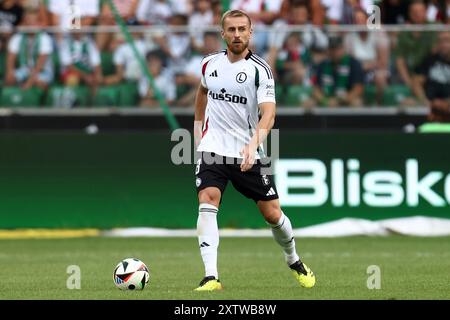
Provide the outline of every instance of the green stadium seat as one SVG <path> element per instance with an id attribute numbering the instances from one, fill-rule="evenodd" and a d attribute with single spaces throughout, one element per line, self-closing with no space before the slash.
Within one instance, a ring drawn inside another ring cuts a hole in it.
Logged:
<path id="1" fill-rule="evenodd" d="M 363 98 L 365 106 L 366 105 L 375 105 L 376 103 L 376 86 L 372 85 L 365 85 L 364 88 Z"/>
<path id="2" fill-rule="evenodd" d="M 287 106 L 295 106 L 295 107 L 299 106 L 312 95 L 312 88 L 299 85 L 292 85 L 287 88 L 287 93 L 286 97 L 285 102 Z"/>
<path id="3" fill-rule="evenodd" d="M 103 86 L 98 88 L 93 100 L 93 106 L 100 107 L 113 107 L 118 106 L 119 102 L 119 89 L 120 85 L 115 85 L 113 86 Z"/>
<path id="4" fill-rule="evenodd" d="M 44 92 L 41 88 L 31 88 L 27 90 L 24 90 L 19 87 L 13 86 L 9 86 L 7 87 L 3 87 L 1 91 L 0 102 L 0 106 L 5 107 L 12 107 L 10 108 L 19 107 L 40 107 Z"/>
<path id="5" fill-rule="evenodd" d="M 54 85 L 49 88 L 46 99 L 46 107 L 61 108 L 86 107 L 90 105 L 89 97 L 91 96 L 89 90 L 89 88 L 85 86 L 67 87 L 59 85 Z"/>
<path id="6" fill-rule="evenodd" d="M 119 85 L 119 100 L 118 105 L 121 107 L 132 107 L 137 105 L 139 101 L 139 96 L 137 84 L 136 82 L 126 82 Z"/>
<path id="7" fill-rule="evenodd" d="M 402 100 L 406 97 L 412 97 L 412 93 L 408 86 L 402 85 L 392 85 L 385 88 L 383 94 L 383 99 L 382 104 L 385 106 L 392 106 L 399 105 Z"/>
<path id="8" fill-rule="evenodd" d="M 113 61 L 113 53 L 108 51 L 102 51 L 101 54 L 101 66 L 102 74 L 105 76 L 110 75 L 115 73 L 115 67 Z"/>

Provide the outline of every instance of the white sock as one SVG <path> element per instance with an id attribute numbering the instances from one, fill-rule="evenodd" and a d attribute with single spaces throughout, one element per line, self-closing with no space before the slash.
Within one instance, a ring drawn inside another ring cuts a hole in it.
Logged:
<path id="1" fill-rule="evenodd" d="M 219 234 L 217 222 L 217 218 L 218 208 L 210 204 L 202 203 L 199 207 L 199 214 L 197 224 L 197 232 L 200 251 L 205 269 L 205 276 L 213 276 L 218 280 L 217 261 L 217 251 L 219 243 Z"/>
<path id="2" fill-rule="evenodd" d="M 286 261 L 289 266 L 300 259 L 296 252 L 295 242 L 291 223 L 288 217 L 282 212 L 280 219 L 277 224 L 270 224 L 273 236 L 276 241 L 282 248 L 284 252 Z"/>

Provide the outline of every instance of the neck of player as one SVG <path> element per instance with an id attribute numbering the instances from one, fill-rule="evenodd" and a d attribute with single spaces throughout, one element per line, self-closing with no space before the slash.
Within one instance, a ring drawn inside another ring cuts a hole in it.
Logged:
<path id="1" fill-rule="evenodd" d="M 242 53 L 238 54 L 234 54 L 231 50 L 227 49 L 227 56 L 230 62 L 232 63 L 236 62 L 245 58 L 249 52 L 249 50 L 247 47 Z"/>

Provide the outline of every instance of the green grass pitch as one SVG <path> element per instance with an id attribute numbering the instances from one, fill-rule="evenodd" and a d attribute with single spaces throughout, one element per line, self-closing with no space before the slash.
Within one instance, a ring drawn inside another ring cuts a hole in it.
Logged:
<path id="1" fill-rule="evenodd" d="M 317 276 L 316 286 L 312 289 L 305 289 L 298 286 L 284 262 L 281 250 L 271 238 L 222 238 L 219 249 L 219 271 L 224 290 L 220 292 L 206 293 L 192 292 L 204 274 L 196 238 L 89 238 L 46 240 L 0 240 L 0 263 L 2 270 L 2 280 L 0 284 L 0 299 L 226 299 L 446 299 L 450 299 L 450 238 L 423 238 L 393 236 L 389 237 L 354 237 L 329 239 L 297 238 L 298 250 L 306 263 L 310 266 Z M 147 264 L 151 272 L 149 285 L 142 291 L 121 291 L 115 288 L 112 278 L 113 269 L 120 260 L 129 257 L 139 258 Z M 81 269 L 81 290 L 68 290 L 65 284 L 69 276 L 65 271 L 69 265 L 78 265 Z M 367 267 L 375 264 L 381 269 L 381 289 L 367 289 Z"/>

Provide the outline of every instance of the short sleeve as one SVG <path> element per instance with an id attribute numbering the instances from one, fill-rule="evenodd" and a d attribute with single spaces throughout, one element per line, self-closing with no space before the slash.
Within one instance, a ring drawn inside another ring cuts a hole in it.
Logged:
<path id="1" fill-rule="evenodd" d="M 71 64 L 72 64 L 72 57 L 69 47 L 70 49 L 70 45 L 69 41 L 66 40 L 65 39 L 59 47 L 59 58 L 62 66 L 67 66 Z"/>
<path id="2" fill-rule="evenodd" d="M 136 16 L 139 22 L 140 21 L 146 21 L 148 16 L 148 12 L 150 4 L 151 4 L 149 0 L 140 0 L 136 11 Z"/>
<path id="3" fill-rule="evenodd" d="M 204 88 L 207 88 L 207 85 L 205 76 L 206 70 L 209 60 L 207 60 L 203 59 L 201 63 L 201 83 Z"/>
<path id="4" fill-rule="evenodd" d="M 271 0 L 269 1 L 265 0 L 264 2 L 264 6 L 267 12 L 271 12 L 276 13 L 280 12 L 283 2 L 282 0 Z"/>
<path id="5" fill-rule="evenodd" d="M 168 80 L 171 80 L 169 81 L 167 81 L 166 86 L 162 89 L 164 89 L 164 95 L 166 100 L 169 101 L 174 101 L 176 98 L 176 87 L 173 80 L 168 77 Z"/>
<path id="6" fill-rule="evenodd" d="M 144 76 L 140 78 L 138 82 L 138 91 L 141 98 L 145 98 L 147 94 L 149 88 L 149 84 L 147 78 Z"/>
<path id="7" fill-rule="evenodd" d="M 83 16 L 96 17 L 100 14 L 100 5 L 99 0 L 88 0 L 90 1 L 85 1 L 85 3 L 83 3 L 83 10 L 82 14 Z"/>
<path id="8" fill-rule="evenodd" d="M 60 0 L 49 0 L 48 5 L 48 10 L 53 14 L 60 15 L 61 13 L 61 8 L 65 5 L 61 5 L 62 1 Z"/>
<path id="9" fill-rule="evenodd" d="M 22 36 L 20 34 L 16 34 L 11 37 L 11 38 L 8 45 L 8 50 L 9 52 L 14 54 L 18 54 L 20 49 L 20 44 Z"/>
<path id="10" fill-rule="evenodd" d="M 275 84 L 272 73 L 269 66 L 265 65 L 266 66 L 260 68 L 256 66 L 255 84 L 257 87 L 257 103 L 259 104 L 263 103 L 268 102 L 276 103 L 275 94 Z"/>
<path id="11" fill-rule="evenodd" d="M 113 64 L 117 66 L 118 65 L 124 65 L 125 63 L 126 58 L 125 57 L 125 51 L 126 47 L 124 45 L 120 45 L 115 51 L 113 55 Z"/>
<path id="12" fill-rule="evenodd" d="M 96 67 L 100 65 L 101 61 L 99 50 L 98 50 L 96 45 L 93 41 L 89 41 L 89 54 L 90 62 L 92 66 Z"/>
<path id="13" fill-rule="evenodd" d="M 45 34 L 41 34 L 41 39 L 40 37 L 41 44 L 40 42 L 39 54 L 44 55 L 48 55 L 52 53 L 53 51 L 53 44 L 50 36 L 49 35 L 44 33 Z"/>

